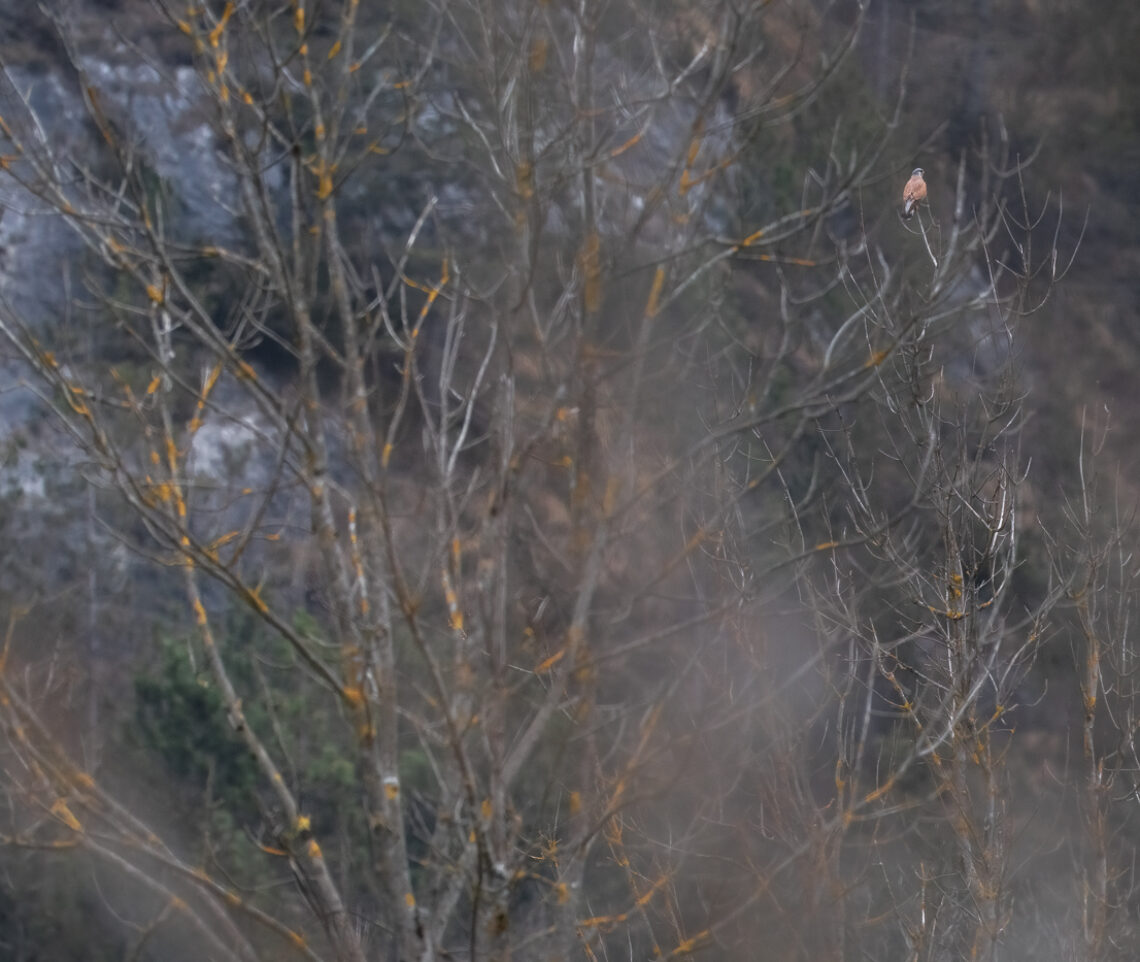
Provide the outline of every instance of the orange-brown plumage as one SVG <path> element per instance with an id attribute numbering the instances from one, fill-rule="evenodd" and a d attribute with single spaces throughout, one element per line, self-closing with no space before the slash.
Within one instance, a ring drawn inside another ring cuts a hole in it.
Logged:
<path id="1" fill-rule="evenodd" d="M 914 213 L 919 205 L 927 197 L 927 186 L 923 176 L 923 168 L 915 168 L 903 189 L 903 218 L 910 218 Z"/>

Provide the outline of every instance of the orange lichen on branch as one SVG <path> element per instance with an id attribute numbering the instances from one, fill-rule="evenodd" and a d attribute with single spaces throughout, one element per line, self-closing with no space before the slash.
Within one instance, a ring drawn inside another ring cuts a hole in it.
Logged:
<path id="1" fill-rule="evenodd" d="M 234 530 L 224 534 L 212 541 L 208 547 L 208 551 L 215 552 L 220 548 L 224 546 L 239 536 L 241 532 Z"/>
<path id="2" fill-rule="evenodd" d="M 217 24 L 210 32 L 208 36 L 208 42 L 212 48 L 218 48 L 220 39 L 235 9 L 233 2 L 227 2 L 222 14 Z"/>
<path id="3" fill-rule="evenodd" d="M 616 158 L 627 151 L 631 149 L 639 143 L 648 129 L 648 124 L 640 130 L 626 141 L 611 152 L 609 156 L 611 160 Z"/>
<path id="4" fill-rule="evenodd" d="M 323 167 L 318 170 L 318 185 L 316 193 L 318 199 L 323 200 L 327 199 L 333 192 L 333 184 L 331 175 L 329 171 Z"/>
<path id="5" fill-rule="evenodd" d="M 868 368 L 876 367 L 889 357 L 891 353 L 889 349 L 884 349 L 872 353 L 865 365 Z"/>
<path id="6" fill-rule="evenodd" d="M 535 669 L 535 674 L 543 674 L 549 672 L 557 663 L 563 659 L 566 654 L 566 649 L 562 649 L 541 662 Z"/>
<path id="7" fill-rule="evenodd" d="M 84 88 L 96 125 L 99 129 L 108 144 L 114 145 L 115 141 L 112 131 L 101 106 L 99 92 L 93 85 L 88 84 Z M 67 208 L 71 205 L 63 205 Z"/>
<path id="8" fill-rule="evenodd" d="M 701 141 L 699 124 L 698 127 L 690 142 L 686 156 L 685 165 L 682 171 L 679 188 L 679 192 L 681 196 L 685 195 L 694 183 L 690 176 L 690 169 L 695 163 L 699 152 Z"/>
<path id="9" fill-rule="evenodd" d="M 579 256 L 579 263 L 583 276 L 583 292 L 585 307 L 588 312 L 593 313 L 600 308 L 602 295 L 600 249 L 600 239 L 597 231 L 592 231 L 584 240 Z"/>
<path id="10" fill-rule="evenodd" d="M 165 453 L 168 467 L 172 475 L 177 472 L 179 456 L 177 448 L 172 437 L 168 433 L 165 438 Z"/>
<path id="11" fill-rule="evenodd" d="M 650 903 L 655 895 L 671 881 L 672 875 L 664 874 L 654 881 L 650 887 L 637 897 L 632 908 L 616 914 L 588 918 L 578 923 L 579 928 L 602 928 L 607 929 L 619 924 L 627 922 L 636 911 L 643 909 Z"/>
<path id="12" fill-rule="evenodd" d="M 445 601 L 449 614 L 449 623 L 452 630 L 458 633 L 464 632 L 464 616 L 459 607 L 458 596 L 453 586 L 449 572 L 444 568 L 441 573 L 441 577 Z"/>
<path id="13" fill-rule="evenodd" d="M 868 804 L 878 800 L 887 794 L 894 786 L 896 780 L 893 774 L 886 779 L 886 781 L 878 788 L 873 790 L 865 795 L 863 799 L 863 804 Z"/>
<path id="14" fill-rule="evenodd" d="M 355 505 L 349 507 L 348 516 L 348 526 L 350 541 L 353 551 L 353 561 L 355 572 L 358 577 L 363 577 L 363 569 L 359 553 L 358 545 L 357 524 L 357 515 Z"/>
<path id="15" fill-rule="evenodd" d="M 73 411 L 77 414 L 91 421 L 92 417 L 90 410 L 84 401 L 79 398 L 87 393 L 85 389 L 76 385 L 68 385 L 68 389 L 65 395 L 66 400 Z"/>
<path id="16" fill-rule="evenodd" d="M 675 947 L 670 954 L 676 956 L 690 953 L 709 937 L 710 931 L 706 929 L 685 940 L 684 940 Z"/>
<path id="17" fill-rule="evenodd" d="M 731 166 L 735 159 L 733 156 L 725 159 L 697 177 L 690 176 L 688 169 L 683 171 L 679 189 L 679 193 L 683 196 L 690 190 L 715 176 L 715 175 Z"/>
<path id="18" fill-rule="evenodd" d="M 158 504 L 166 504 L 172 500 L 173 492 L 172 486 L 167 482 L 158 482 L 151 485 L 144 498 L 145 502 L 150 506 L 154 506 Z M 146 480 L 150 481 L 149 476 Z"/>
<path id="19" fill-rule="evenodd" d="M 75 832 L 81 832 L 82 828 L 81 824 L 72 812 L 63 798 L 58 798 L 52 805 L 50 809 L 51 813 Z"/>
<path id="20" fill-rule="evenodd" d="M 427 300 L 421 309 L 417 322 L 417 331 L 419 325 L 426 316 L 442 289 L 446 286 L 450 279 L 448 258 L 444 258 L 441 269 L 441 275 L 438 284 L 429 291 Z"/>
<path id="21" fill-rule="evenodd" d="M 813 259 L 778 255 L 764 254 L 762 255 L 755 255 L 755 259 L 762 261 L 794 265 L 792 266 L 814 267 L 819 265 L 819 262 Z"/>
<path id="22" fill-rule="evenodd" d="M 74 836 L 65 839 L 61 839 L 45 841 L 37 839 L 34 843 L 26 841 L 20 837 L 16 837 L 0 834 L 0 845 L 19 847 L 26 844 L 39 849 L 54 850 L 58 851 L 76 849 L 80 844 L 80 840 Z"/>
<path id="23" fill-rule="evenodd" d="M 260 614 L 266 614 L 269 610 L 267 603 L 260 596 L 261 586 L 253 588 L 246 588 L 244 593 L 247 603 L 252 607 Z"/>
<path id="24" fill-rule="evenodd" d="M 195 413 L 190 422 L 188 430 L 191 435 L 195 434 L 201 426 L 202 422 L 201 417 L 210 394 L 217 382 L 223 367 L 223 362 L 218 362 L 208 373 L 196 405 Z"/>
<path id="25" fill-rule="evenodd" d="M 519 196 L 524 200 L 530 200 L 534 195 L 534 173 L 532 164 L 523 161 L 516 165 L 516 183 Z"/>
<path id="26" fill-rule="evenodd" d="M 658 266 L 655 272 L 654 278 L 651 286 L 645 309 L 645 316 L 652 318 L 656 316 L 660 308 L 660 296 L 664 285 L 666 273 L 664 266 Z"/>

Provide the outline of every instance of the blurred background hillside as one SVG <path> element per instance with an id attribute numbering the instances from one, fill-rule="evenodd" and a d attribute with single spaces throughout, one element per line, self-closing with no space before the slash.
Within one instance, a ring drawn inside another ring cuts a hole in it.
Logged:
<path id="1" fill-rule="evenodd" d="M 423 958 L 1135 959 L 1140 953 L 1134 610 L 1140 359 L 1140 6 L 1123 0 L 661 0 L 538 0 L 171 4 L 146 0 L 72 0 L 39 8 L 0 0 L 0 320 L 0 626 L 4 626 L 0 959 Z M 921 165 L 930 193 L 917 222 L 898 217 L 902 184 Z"/>

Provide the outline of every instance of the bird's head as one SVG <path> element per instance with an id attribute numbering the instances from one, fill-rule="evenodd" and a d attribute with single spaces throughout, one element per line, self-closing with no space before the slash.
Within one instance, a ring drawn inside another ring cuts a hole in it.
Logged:
<path id="1" fill-rule="evenodd" d="M 913 171 L 911 177 L 924 175 L 924 169 L 920 167 L 916 167 Z"/>

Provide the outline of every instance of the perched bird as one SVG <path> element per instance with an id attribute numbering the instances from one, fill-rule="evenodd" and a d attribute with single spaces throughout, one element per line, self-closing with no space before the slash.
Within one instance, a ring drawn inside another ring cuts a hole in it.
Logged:
<path id="1" fill-rule="evenodd" d="M 923 176 L 924 171 L 920 167 L 914 169 L 903 190 L 903 217 L 909 219 L 914 213 L 919 205 L 927 197 L 927 186 Z"/>

